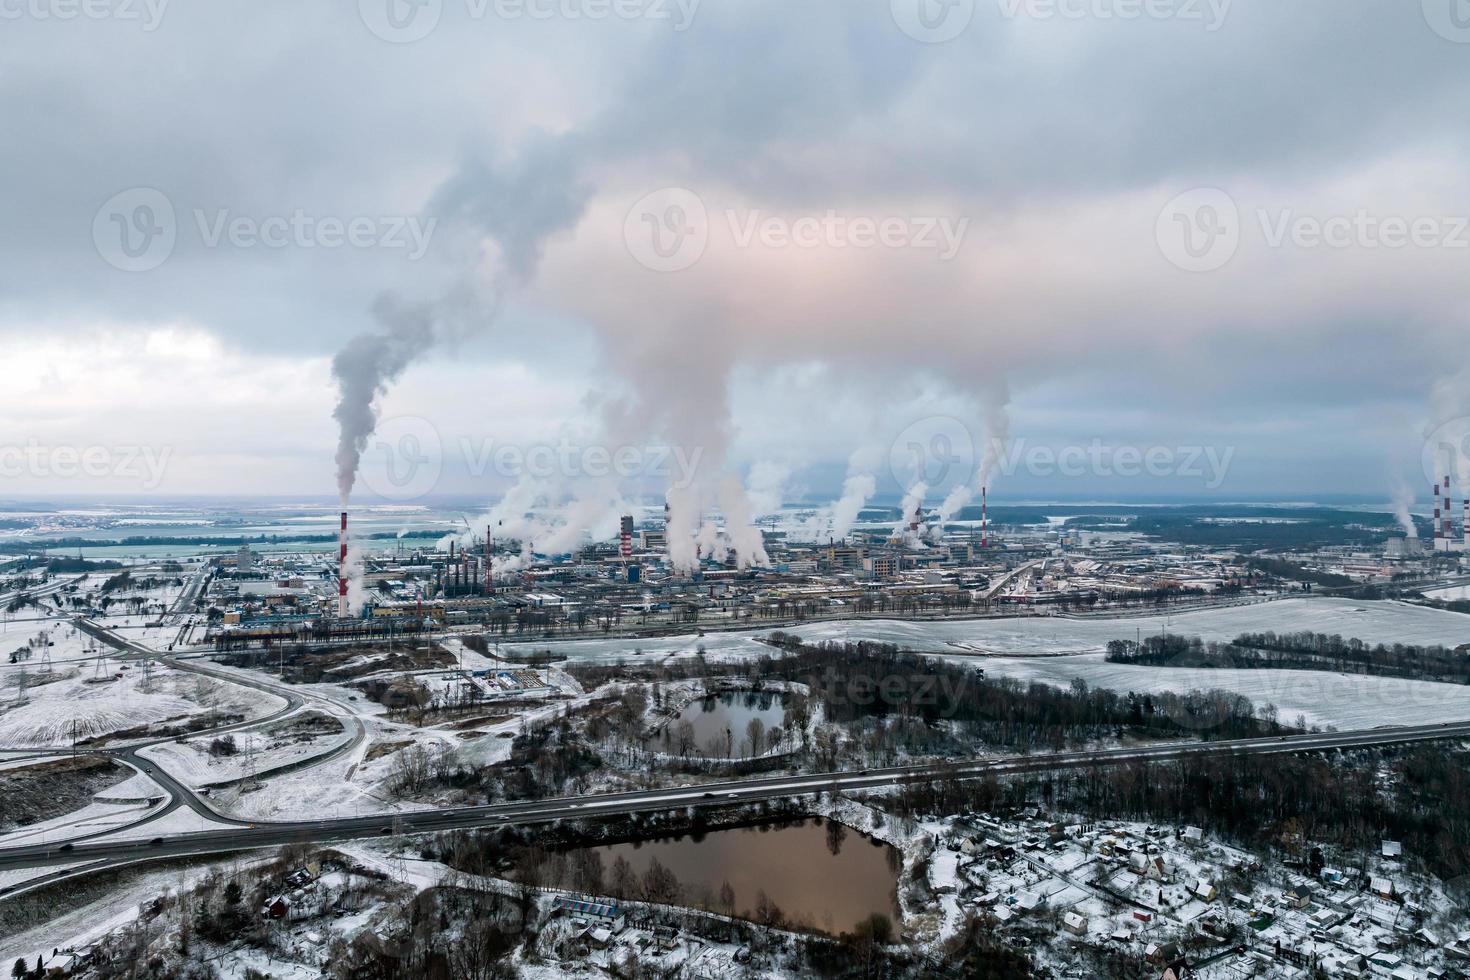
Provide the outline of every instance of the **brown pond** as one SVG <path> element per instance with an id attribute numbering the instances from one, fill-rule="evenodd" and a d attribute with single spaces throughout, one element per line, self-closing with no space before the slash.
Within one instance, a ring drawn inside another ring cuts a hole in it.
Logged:
<path id="1" fill-rule="evenodd" d="M 712 831 L 701 836 L 608 845 L 598 848 L 604 869 L 610 872 L 619 856 L 626 859 L 641 879 L 655 858 L 675 875 L 682 888 L 682 904 L 724 912 L 718 896 L 727 881 L 734 893 L 736 914 L 753 919 L 762 893 L 779 908 L 787 923 L 838 935 L 878 913 L 897 925 L 900 917 L 897 902 L 897 877 L 902 861 L 896 848 L 832 821 L 810 818 L 796 821 Z"/>

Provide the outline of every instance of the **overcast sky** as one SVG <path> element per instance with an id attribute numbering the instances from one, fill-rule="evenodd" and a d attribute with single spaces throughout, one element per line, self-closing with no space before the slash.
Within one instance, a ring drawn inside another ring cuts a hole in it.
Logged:
<path id="1" fill-rule="evenodd" d="M 269 0 L 0 0 L 0 313 L 2 496 L 92 492 L 332 494 L 337 436 L 332 356 L 354 337 L 383 329 L 371 311 L 380 294 L 435 309 L 434 339 L 378 400 L 386 434 L 436 455 L 434 492 L 495 493 L 507 480 L 491 451 L 547 445 L 697 448 L 716 472 L 774 466 L 786 496 L 833 491 L 856 450 L 876 454 L 893 491 L 907 446 L 981 456 L 989 432 L 1008 431 L 1012 455 L 993 482 L 1015 496 L 1392 494 L 1401 482 L 1427 497 L 1420 452 L 1428 432 L 1469 412 L 1459 371 L 1470 358 L 1469 14 L 1462 0 L 562 0 L 380 0 L 314 4 Z M 132 448 L 167 462 L 156 480 L 123 459 Z M 1159 473 L 1130 476 L 1124 446 L 1153 457 Z M 74 476 L 68 453 L 92 454 L 93 471 Z M 628 484 L 657 493 L 657 473 L 638 471 Z"/>

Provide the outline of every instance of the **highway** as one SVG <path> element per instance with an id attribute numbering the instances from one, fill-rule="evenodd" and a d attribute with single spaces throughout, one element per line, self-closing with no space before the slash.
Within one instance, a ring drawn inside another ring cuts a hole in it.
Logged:
<path id="1" fill-rule="evenodd" d="M 1129 763 L 1174 761 L 1191 757 L 1265 755 L 1333 751 L 1470 738 L 1470 722 L 1231 741 L 1179 743 L 1067 753 L 946 762 L 941 764 L 801 775 L 766 776 L 674 788 L 414 812 L 398 815 L 254 824 L 135 840 L 37 844 L 0 850 L 0 871 L 39 868 L 87 862 L 86 872 L 147 860 L 216 854 L 299 843 L 318 843 L 488 827 L 542 825 L 558 821 L 625 815 L 684 808 L 737 806 L 781 798 L 803 798 L 829 792 L 862 792 L 942 779 L 964 780 Z"/>

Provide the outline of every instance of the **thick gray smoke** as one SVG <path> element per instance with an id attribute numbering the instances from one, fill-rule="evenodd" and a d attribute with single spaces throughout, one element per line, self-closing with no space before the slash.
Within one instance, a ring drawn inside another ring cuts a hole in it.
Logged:
<path id="1" fill-rule="evenodd" d="M 384 294 L 374 303 L 373 314 L 380 327 L 378 332 L 355 337 L 333 358 L 332 371 L 340 396 L 333 415 L 339 426 L 339 440 L 336 455 L 337 481 L 341 504 L 345 509 L 355 484 L 363 452 L 378 423 L 377 401 L 416 358 L 432 347 L 435 338 L 434 317 L 428 308 L 404 306 L 396 297 Z"/>
<path id="2" fill-rule="evenodd" d="M 412 363 L 430 352 L 437 343 L 487 328 L 494 320 L 502 293 L 532 280 L 549 237 L 575 226 L 589 201 L 592 189 L 575 177 L 577 154 L 563 139 L 534 142 L 514 164 L 498 169 L 478 160 L 469 161 L 435 193 L 428 210 L 441 218 L 440 224 L 459 239 L 448 284 L 432 302 L 408 303 L 390 294 L 380 295 L 371 308 L 378 329 L 351 339 L 333 360 L 333 373 L 340 395 L 333 415 L 340 427 L 336 458 L 338 490 L 344 508 L 355 484 L 363 453 L 378 423 L 377 403 Z"/>

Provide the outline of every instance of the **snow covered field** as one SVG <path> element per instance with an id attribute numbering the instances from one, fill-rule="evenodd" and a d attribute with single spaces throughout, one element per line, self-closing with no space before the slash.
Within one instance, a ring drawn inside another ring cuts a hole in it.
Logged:
<path id="1" fill-rule="evenodd" d="M 285 706 L 281 699 L 266 693 L 157 665 L 145 673 L 141 665 L 108 660 L 99 667 L 94 663 L 59 668 L 48 677 L 32 672 L 21 702 L 17 673 L 6 674 L 0 692 L 0 745 L 11 747 L 57 747 L 71 744 L 73 737 L 86 738 L 195 715 L 211 710 L 258 719 Z"/>
<path id="2" fill-rule="evenodd" d="M 1470 687 L 1308 671 L 1168 669 L 1107 664 L 1102 657 L 1107 641 L 1166 632 L 1226 642 L 1247 631 L 1312 631 L 1358 638 L 1368 642 L 1459 645 L 1470 642 L 1470 616 L 1395 602 L 1369 602 L 1313 597 L 1182 613 L 1178 615 L 1105 618 L 1040 617 L 920 623 L 876 620 L 815 623 L 786 630 L 812 641 L 869 639 L 895 643 L 910 649 L 978 662 L 991 674 L 1065 686 L 1078 676 L 1094 686 L 1141 693 L 1219 688 L 1245 695 L 1258 705 L 1275 704 L 1283 722 L 1303 716 L 1309 724 L 1349 729 L 1410 722 L 1433 723 L 1470 718 Z M 518 648 L 544 650 L 583 662 L 646 658 L 693 655 L 701 645 L 710 656 L 755 656 L 772 651 L 757 639 L 771 630 L 662 638 L 555 642 Z"/>
<path id="3" fill-rule="evenodd" d="M 1102 652 L 1109 640 L 1166 632 L 1228 642 L 1244 632 L 1273 630 L 1279 633 L 1309 631 L 1358 638 L 1370 643 L 1441 644 L 1453 647 L 1470 641 L 1470 616 L 1396 602 L 1363 602 L 1333 598 L 1294 598 L 1271 602 L 1181 613 L 1177 615 L 1110 618 L 1074 618 L 1054 617 L 926 623 L 886 622 L 860 623 L 818 623 L 789 630 L 808 639 L 879 639 L 927 652 L 947 652 L 956 648 L 977 653 L 1019 655 Z"/>
<path id="4" fill-rule="evenodd" d="M 308 733 L 299 729 L 303 716 L 297 715 L 264 729 L 231 733 L 228 737 L 235 748 L 231 754 L 211 754 L 210 749 L 214 736 L 207 735 L 185 741 L 165 743 L 144 748 L 140 754 L 158 764 L 173 777 L 195 788 L 210 784 L 240 779 L 248 774 L 264 772 L 326 754 L 350 741 L 353 733 L 344 730 L 331 719 L 323 719 L 322 730 Z"/>
<path id="5" fill-rule="evenodd" d="M 1433 724 L 1470 719 L 1470 687 L 1457 685 L 1315 671 L 1160 668 L 1107 663 L 1100 654 L 1055 658 L 994 658 L 983 663 L 988 676 L 1041 682 L 1064 688 L 1079 676 L 1093 687 L 1140 693 L 1182 692 L 1219 688 L 1246 696 L 1259 707 L 1274 703 L 1282 723 L 1292 724 L 1300 715 L 1309 724 L 1348 730 L 1407 724 Z"/>
<path id="6" fill-rule="evenodd" d="M 1057 616 L 927 622 L 882 620 L 819 622 L 784 630 L 811 640 L 880 640 L 928 653 L 965 652 L 993 655 L 1052 655 L 1102 652 L 1109 641 L 1162 631 L 1226 642 L 1247 631 L 1272 630 L 1279 632 L 1312 631 L 1358 638 L 1371 643 L 1443 644 L 1451 647 L 1470 642 L 1470 616 L 1396 602 L 1362 602 L 1332 598 L 1292 598 L 1277 601 L 1189 612 L 1174 615 L 1076 618 Z M 561 641 L 506 646 L 507 653 L 547 650 L 575 661 L 633 660 L 640 650 L 643 657 L 692 656 L 701 645 L 711 655 L 757 655 L 771 651 L 756 639 L 773 631 L 765 628 L 746 632 L 658 638 Z"/>

